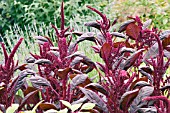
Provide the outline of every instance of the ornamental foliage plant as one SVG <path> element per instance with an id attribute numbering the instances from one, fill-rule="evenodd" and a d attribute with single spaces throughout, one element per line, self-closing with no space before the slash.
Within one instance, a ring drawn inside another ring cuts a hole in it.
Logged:
<path id="1" fill-rule="evenodd" d="M 44 36 L 34 36 L 39 46 L 39 54 L 34 53 L 30 53 L 30 56 L 26 58 L 26 63 L 19 65 L 13 59 L 15 53 L 24 38 L 20 39 L 9 56 L 7 53 L 4 44 L 1 44 L 4 55 L 4 63 L 0 65 L 0 111 L 5 112 L 7 108 L 9 110 L 15 107 L 15 112 L 36 112 L 38 113 L 49 112 L 88 113 L 86 112 L 95 113 L 170 113 L 169 86 L 169 77 L 168 72 L 170 61 L 170 30 L 162 31 L 150 26 L 152 20 L 147 20 L 146 22 L 142 22 L 138 16 L 134 17 L 127 17 L 130 19 L 123 23 L 117 30 L 112 28 L 117 22 L 117 18 L 112 22 L 107 16 L 91 6 L 87 5 L 88 9 L 98 14 L 101 18 L 101 20 L 97 20 L 85 23 L 85 26 L 99 30 L 96 32 L 79 32 L 75 31 L 69 27 L 65 27 L 64 4 L 62 1 L 61 8 L 61 21 L 60 29 L 53 25 L 51 27 L 55 30 L 56 36 L 55 42 L 52 41 L 50 37 Z M 83 54 L 82 52 L 78 51 L 79 43 L 85 41 L 90 41 L 95 44 L 90 48 L 101 58 L 103 62 L 95 62 Z M 90 78 L 88 75 L 94 69 L 98 74 Z M 14 76 L 17 70 L 20 71 L 19 76 Z M 77 37 L 76 41 L 73 41 L 73 37 Z"/>

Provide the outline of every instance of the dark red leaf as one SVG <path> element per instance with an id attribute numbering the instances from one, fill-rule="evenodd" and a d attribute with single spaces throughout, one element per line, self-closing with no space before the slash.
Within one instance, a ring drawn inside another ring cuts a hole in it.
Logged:
<path id="1" fill-rule="evenodd" d="M 24 97 L 21 103 L 18 108 L 18 111 L 20 111 L 24 106 L 30 98 L 31 98 L 36 94 L 38 93 L 38 90 L 34 90 L 36 91 L 31 92 Z"/>
<path id="2" fill-rule="evenodd" d="M 139 72 L 143 75 L 147 77 L 151 82 L 152 83 L 153 83 L 153 79 L 152 75 L 144 71 L 139 69 Z"/>
<path id="3" fill-rule="evenodd" d="M 101 48 L 101 56 L 106 62 L 108 60 L 111 54 L 111 50 L 112 48 L 110 44 L 108 43 L 104 43 L 104 44 Z"/>
<path id="4" fill-rule="evenodd" d="M 130 90 L 134 89 L 135 84 L 140 81 L 146 81 L 147 83 L 148 79 L 147 77 L 142 77 L 135 80 L 135 81 L 131 83 Z"/>
<path id="5" fill-rule="evenodd" d="M 28 68 L 26 66 L 29 64 L 23 64 L 15 68 L 15 70 L 20 69 L 18 70 L 22 71 L 26 69 Z"/>
<path id="6" fill-rule="evenodd" d="M 121 45 L 122 46 L 124 46 L 128 48 L 133 48 L 130 44 L 129 42 L 119 41 L 121 42 L 116 42 L 113 44 L 114 48 L 119 48 L 117 47 Z"/>
<path id="7" fill-rule="evenodd" d="M 41 110 L 46 110 L 44 111 L 51 109 L 53 109 L 58 110 L 56 106 L 54 104 L 50 103 L 41 103 L 39 106 Z"/>
<path id="8" fill-rule="evenodd" d="M 135 23 L 135 21 L 133 20 L 129 20 L 125 22 L 120 26 L 120 27 L 118 32 L 122 32 L 125 31 L 127 26 L 131 23 Z"/>
<path id="9" fill-rule="evenodd" d="M 38 103 L 39 101 L 39 94 L 37 93 L 31 97 L 27 100 L 27 103 L 34 104 Z M 23 89 L 24 96 L 28 95 L 30 93 L 37 90 L 37 88 L 31 87 L 27 87 L 24 91 Z"/>
<path id="10" fill-rule="evenodd" d="M 126 70 L 132 66 L 138 58 L 140 54 L 145 50 L 143 49 L 141 49 L 139 50 L 134 53 L 129 57 L 128 58 L 125 62 L 124 64 L 124 68 L 122 69 Z"/>
<path id="11" fill-rule="evenodd" d="M 70 64 L 71 68 L 72 67 L 81 62 L 82 60 L 83 62 L 83 58 L 82 57 L 78 57 L 78 56 L 74 58 Z"/>
<path id="12" fill-rule="evenodd" d="M 57 76 L 61 77 L 59 78 L 65 79 L 70 71 L 71 71 L 71 68 L 68 67 L 64 69 L 58 69 L 57 73 L 56 71 Z"/>
<path id="13" fill-rule="evenodd" d="M 145 113 L 157 113 L 158 112 L 156 107 L 152 107 L 148 108 L 140 108 L 136 111 L 134 112 Z"/>
<path id="14" fill-rule="evenodd" d="M 99 43 L 101 45 L 105 43 L 106 41 L 105 37 L 100 33 L 97 33 L 97 38 L 96 39 Z"/>
<path id="15" fill-rule="evenodd" d="M 104 88 L 104 87 L 97 83 L 91 83 L 85 86 L 86 89 L 95 90 L 100 92 L 106 95 L 108 95 L 108 93 Z"/>
<path id="16" fill-rule="evenodd" d="M 153 70 L 148 66 L 144 66 L 146 67 L 141 67 L 140 70 L 142 70 L 150 74 L 153 74 Z"/>
<path id="17" fill-rule="evenodd" d="M 169 36 L 162 41 L 163 48 L 167 50 L 169 50 L 165 48 L 170 45 L 170 33 Z"/>
<path id="18" fill-rule="evenodd" d="M 120 100 L 120 109 L 124 111 L 126 111 L 130 104 L 138 94 L 139 90 L 140 89 L 136 89 L 134 90 L 125 92 L 122 96 Z"/>
<path id="19" fill-rule="evenodd" d="M 138 27 L 135 23 L 131 23 L 127 26 L 126 30 L 126 34 L 129 36 L 130 36 L 131 39 L 136 40 L 137 39 L 139 35 L 141 30 L 139 26 Z"/>
<path id="20" fill-rule="evenodd" d="M 132 53 L 136 51 L 135 50 L 131 48 L 122 47 L 120 51 L 121 54 L 125 53 L 123 52 L 128 52 Z"/>

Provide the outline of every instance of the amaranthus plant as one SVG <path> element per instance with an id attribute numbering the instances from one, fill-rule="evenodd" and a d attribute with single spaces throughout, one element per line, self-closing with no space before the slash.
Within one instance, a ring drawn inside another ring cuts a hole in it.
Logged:
<path id="1" fill-rule="evenodd" d="M 65 106 L 58 100 L 63 100 L 67 101 L 71 103 L 81 98 L 83 94 L 80 90 L 75 87 L 78 85 L 84 86 L 92 82 L 92 81 L 89 77 L 88 79 L 87 73 L 91 71 L 95 68 L 95 64 L 90 59 L 80 52 L 78 51 L 78 47 L 77 43 L 71 43 L 72 41 L 72 35 L 76 35 L 80 36 L 80 40 L 76 40 L 79 42 L 85 40 L 84 38 L 88 38 L 88 36 L 84 35 L 83 36 L 81 32 L 73 32 L 72 28 L 69 32 L 69 27 L 65 28 L 64 23 L 64 4 L 62 1 L 61 8 L 61 23 L 60 30 L 53 25 L 51 26 L 55 29 L 57 40 L 56 38 L 57 48 L 53 43 L 49 37 L 43 36 L 36 36 L 35 38 L 37 41 L 39 45 L 40 50 L 40 54 L 39 55 L 31 53 L 32 57 L 30 57 L 26 59 L 27 63 L 33 63 L 33 65 L 38 65 L 38 72 L 36 76 L 33 76 L 27 80 L 31 82 L 31 83 L 33 87 L 40 90 L 42 98 L 44 101 L 44 103 L 41 103 L 40 106 L 41 110 L 54 109 L 59 110 L 65 108 Z M 47 106 L 49 105 L 53 107 L 51 108 L 51 107 L 47 108 L 42 106 Z M 72 79 L 72 82 L 69 81 Z"/>
<path id="2" fill-rule="evenodd" d="M 101 78 L 98 85 L 100 84 L 103 86 L 102 91 L 104 92 L 101 96 L 100 91 L 91 92 L 90 90 L 81 88 L 82 92 L 86 95 L 90 101 L 97 103 L 100 109 L 105 112 L 116 113 L 126 113 L 131 112 L 131 113 L 144 111 L 158 111 L 163 113 L 168 112 L 168 107 L 169 103 L 168 98 L 166 98 L 160 88 L 165 85 L 168 81 L 168 77 L 163 78 L 165 73 L 169 66 L 169 58 L 168 54 L 169 46 L 169 31 L 163 32 L 159 31 L 155 28 L 150 29 L 148 28 L 151 22 L 151 20 L 142 23 L 139 17 L 134 18 L 128 17 L 131 19 L 121 25 L 118 32 L 111 32 L 110 29 L 116 22 L 116 20 L 111 23 L 109 19 L 103 14 L 99 11 L 94 8 L 87 6 L 87 7 L 101 16 L 102 20 L 97 20 L 93 22 L 89 22 L 84 25 L 96 28 L 100 31 L 99 32 L 96 37 L 95 35 L 91 36 L 91 40 L 95 42 L 97 45 L 92 47 L 96 53 L 98 53 L 103 60 L 104 64 L 97 62 L 98 66 L 104 74 L 97 70 Z M 155 98 L 161 101 L 155 103 L 147 100 L 154 100 Z M 93 98 L 92 94 L 94 95 L 98 95 L 97 97 Z M 161 100 L 166 100 L 164 104 Z M 95 87 L 90 86 L 92 90 Z M 122 38 L 120 42 L 118 38 Z M 124 32 L 125 30 L 125 34 L 120 32 Z M 154 106 L 151 109 L 150 106 Z M 87 96 L 89 95 L 92 97 Z M 168 87 L 164 89 L 163 91 Z"/>

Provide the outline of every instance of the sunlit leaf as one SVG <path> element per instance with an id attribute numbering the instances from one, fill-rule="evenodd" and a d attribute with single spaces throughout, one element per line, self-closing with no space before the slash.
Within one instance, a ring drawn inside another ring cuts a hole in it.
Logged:
<path id="1" fill-rule="evenodd" d="M 59 100 L 63 103 L 62 104 L 71 109 L 71 104 L 68 102 L 64 100 Z"/>
<path id="2" fill-rule="evenodd" d="M 13 113 L 18 109 L 19 105 L 20 104 L 13 104 L 7 108 L 6 113 Z"/>
<path id="3" fill-rule="evenodd" d="M 83 104 L 83 106 L 81 108 L 81 110 L 89 110 L 94 108 L 95 106 L 95 104 L 93 103 L 87 103 Z"/>
<path id="4" fill-rule="evenodd" d="M 73 112 L 77 110 L 81 107 L 82 103 L 78 104 L 73 104 L 71 107 L 71 111 Z"/>

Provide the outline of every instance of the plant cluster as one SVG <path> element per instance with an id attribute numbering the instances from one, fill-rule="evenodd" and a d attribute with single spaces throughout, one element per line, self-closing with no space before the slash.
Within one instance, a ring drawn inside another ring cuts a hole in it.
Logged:
<path id="1" fill-rule="evenodd" d="M 169 88 L 169 76 L 167 72 L 170 62 L 169 50 L 170 44 L 170 31 L 160 31 L 156 28 L 150 28 L 151 20 L 147 20 L 146 22 L 142 22 L 139 17 L 129 17 L 129 20 L 123 23 L 117 32 L 116 30 L 111 31 L 111 28 L 116 24 L 117 20 L 111 22 L 106 16 L 96 9 L 88 5 L 87 8 L 98 14 L 102 19 L 85 23 L 85 26 L 94 28 L 98 30 L 98 33 L 90 32 L 75 32 L 74 30 L 64 26 L 65 21 L 64 12 L 64 4 L 62 1 L 61 8 L 61 21 L 60 29 L 53 25 L 51 27 L 55 30 L 57 47 L 55 45 L 53 41 L 48 36 L 36 36 L 35 38 L 39 46 L 39 54 L 30 53 L 31 56 L 27 58 L 25 64 L 19 65 L 13 59 L 15 53 L 23 39 L 22 37 L 16 45 L 15 45 L 9 56 L 7 53 L 4 44 L 1 44 L 4 55 L 4 63 L 0 65 L 0 110 L 4 112 L 10 109 L 14 106 L 14 112 L 29 112 L 33 113 L 37 112 L 39 113 L 44 112 L 49 113 L 51 112 L 62 113 L 66 112 L 71 113 L 128 113 L 145 113 L 149 112 L 158 113 L 170 113 Z M 94 62 L 78 50 L 78 44 L 86 40 L 91 41 L 95 44 L 92 48 L 100 57 L 104 62 Z M 96 70 L 98 74 L 91 78 L 87 76 L 92 70 Z M 14 78 L 14 73 L 16 70 L 20 70 L 20 74 Z M 78 36 L 77 40 L 73 42 L 73 35 Z M 98 78 L 97 82 L 92 82 L 97 78 Z"/>

